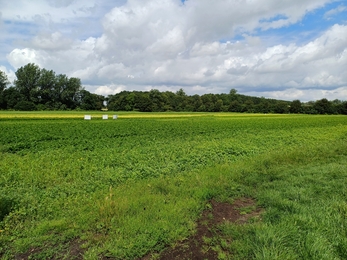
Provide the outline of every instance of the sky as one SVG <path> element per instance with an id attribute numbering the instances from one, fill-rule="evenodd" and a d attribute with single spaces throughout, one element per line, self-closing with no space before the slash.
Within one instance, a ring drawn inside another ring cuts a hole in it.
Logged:
<path id="1" fill-rule="evenodd" d="M 227 93 L 234 88 L 240 94 L 285 100 L 315 101 L 321 98 L 347 100 L 347 0 L 87 0 L 0 0 L 0 70 L 6 73 L 12 83 L 15 78 L 15 70 L 29 63 L 34 63 L 43 68 L 72 77 L 80 78 L 85 89 L 91 92 L 106 96 L 124 91 L 148 91 L 152 89 L 175 92 L 182 88 L 188 95 L 212 93 Z"/>

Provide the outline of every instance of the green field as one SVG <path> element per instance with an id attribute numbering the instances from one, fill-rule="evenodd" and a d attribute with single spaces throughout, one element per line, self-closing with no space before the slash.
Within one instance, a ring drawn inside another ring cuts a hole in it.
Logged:
<path id="1" fill-rule="evenodd" d="M 158 257 L 163 249 L 172 246 L 194 234 L 197 221 L 211 199 L 231 203 L 238 198 L 253 198 L 263 210 L 260 218 L 243 225 L 227 222 L 220 225 L 212 240 L 208 242 L 221 259 L 347 259 L 347 116 L 274 115 L 214 113 L 117 113 L 118 119 L 101 120 L 102 114 L 113 115 L 109 112 L 92 112 L 93 120 L 83 120 L 84 112 L 0 112 L 0 259 L 20 258 L 25 255 L 32 259 L 80 259 L 71 248 L 78 247 L 85 259 L 138 259 L 145 256 Z"/>

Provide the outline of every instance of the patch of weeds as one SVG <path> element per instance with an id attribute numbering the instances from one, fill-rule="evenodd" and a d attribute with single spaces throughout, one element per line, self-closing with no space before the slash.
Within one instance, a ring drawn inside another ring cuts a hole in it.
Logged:
<path id="1" fill-rule="evenodd" d="M 12 198 L 5 196 L 1 196 L 0 199 L 0 222 L 13 210 L 16 204 L 16 200 Z"/>

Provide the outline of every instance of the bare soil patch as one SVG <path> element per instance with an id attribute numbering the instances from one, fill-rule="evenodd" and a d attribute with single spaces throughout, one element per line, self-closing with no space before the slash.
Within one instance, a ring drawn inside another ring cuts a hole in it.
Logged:
<path id="1" fill-rule="evenodd" d="M 212 239 L 214 235 L 218 234 L 218 225 L 219 225 L 227 221 L 239 224 L 247 223 L 248 220 L 253 217 L 259 217 L 262 211 L 262 208 L 257 208 L 254 200 L 250 198 L 239 198 L 231 204 L 223 202 L 218 202 L 212 199 L 209 203 L 210 207 L 203 212 L 202 215 L 197 224 L 196 233 L 188 239 L 177 244 L 175 247 L 164 250 L 156 259 L 165 260 L 178 260 L 189 259 L 193 260 L 210 259 L 208 260 L 218 259 L 218 253 L 210 246 L 208 241 Z M 151 259 L 151 254 L 142 259 L 144 260 Z M 227 239 L 232 243 L 232 237 Z"/>
<path id="2" fill-rule="evenodd" d="M 66 247 L 66 248 L 54 256 L 50 258 L 44 257 L 45 256 L 40 256 L 41 251 L 42 253 L 42 248 L 32 248 L 26 252 L 25 253 L 17 254 L 15 257 L 16 260 L 21 260 L 36 259 L 38 258 L 43 259 L 43 258 L 55 260 L 61 259 L 82 260 L 84 254 L 86 250 L 81 247 L 83 243 L 82 242 L 82 241 L 78 239 L 74 239 L 64 246 Z"/>

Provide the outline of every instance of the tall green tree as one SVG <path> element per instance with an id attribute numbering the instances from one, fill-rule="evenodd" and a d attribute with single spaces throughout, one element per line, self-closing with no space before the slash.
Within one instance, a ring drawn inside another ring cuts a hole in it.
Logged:
<path id="1" fill-rule="evenodd" d="M 15 72 L 17 78 L 14 82 L 15 87 L 24 98 L 25 101 L 33 102 L 34 103 L 38 103 L 40 99 L 40 89 L 39 82 L 41 74 L 41 72 L 40 68 L 36 65 L 32 63 L 30 63 L 20 68 Z"/>
<path id="2" fill-rule="evenodd" d="M 23 97 L 15 87 L 12 86 L 4 90 L 3 94 L 4 100 L 4 108 L 7 109 L 14 109 L 14 106 L 19 102 L 23 100 Z"/>
<path id="3" fill-rule="evenodd" d="M 9 83 L 8 78 L 5 72 L 4 72 L 0 70 L 0 93 L 2 93 Z"/>
<path id="4" fill-rule="evenodd" d="M 4 109 L 6 108 L 6 104 L 4 94 L 4 92 L 6 88 L 9 83 L 7 75 L 2 71 L 0 69 L 0 109 Z"/>
<path id="5" fill-rule="evenodd" d="M 193 95 L 191 98 L 191 103 L 193 111 L 195 112 L 199 111 L 199 110 L 202 105 L 203 104 L 200 96 L 196 94 L 197 95 Z"/>
<path id="6" fill-rule="evenodd" d="M 159 112 L 164 111 L 164 107 L 166 103 L 163 95 L 160 91 L 156 89 L 153 89 L 149 91 L 149 97 L 152 103 L 152 111 L 155 112 Z"/>
<path id="7" fill-rule="evenodd" d="M 49 109 L 54 109 L 55 107 L 54 103 L 59 98 L 55 98 L 54 93 L 56 85 L 56 75 L 54 71 L 50 70 L 42 69 L 39 81 L 40 94 L 40 98 L 39 103 L 46 106 Z"/>
<path id="8" fill-rule="evenodd" d="M 78 78 L 71 77 L 73 78 L 69 78 L 63 88 L 61 94 L 61 101 L 67 108 L 72 109 L 76 108 L 77 104 L 77 93 L 81 91 L 82 89 L 81 82 L 82 81 Z M 100 99 L 99 95 L 97 99 Z"/>
<path id="9" fill-rule="evenodd" d="M 82 89 L 79 93 L 79 97 L 78 97 L 80 104 L 79 102 L 79 107 L 84 110 L 101 110 L 103 106 L 104 97 L 103 96 L 91 93 L 89 91 Z"/>
<path id="10" fill-rule="evenodd" d="M 137 109 L 142 112 L 152 112 L 152 105 L 150 97 L 148 92 L 138 92 L 136 96 L 136 109 Z"/>
<path id="11" fill-rule="evenodd" d="M 300 101 L 301 100 L 293 100 L 290 105 L 289 111 L 291 112 L 289 113 L 301 113 L 302 111 L 302 105 Z"/>
<path id="12" fill-rule="evenodd" d="M 174 101 L 173 108 L 177 111 L 184 111 L 188 102 L 188 97 L 182 88 L 176 92 L 176 95 Z"/>
<path id="13" fill-rule="evenodd" d="M 332 103 L 325 98 L 316 101 L 314 105 L 314 109 L 320 114 L 331 114 L 333 113 L 332 108 Z"/>

